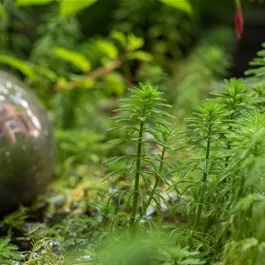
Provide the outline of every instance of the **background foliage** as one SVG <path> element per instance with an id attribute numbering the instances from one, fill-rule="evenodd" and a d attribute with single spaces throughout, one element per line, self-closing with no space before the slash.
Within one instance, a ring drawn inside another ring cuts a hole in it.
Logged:
<path id="1" fill-rule="evenodd" d="M 21 206 L 18 210 L 2 218 L 0 226 L 0 264 L 42 265 L 111 264 L 208 264 L 217 265 L 239 264 L 264 265 L 264 167 L 262 162 L 264 158 L 264 50 L 260 51 L 242 79 L 230 79 L 238 45 L 233 28 L 234 6 L 231 1 L 117 0 L 82 0 L 76 1 L 64 0 L 0 0 L 0 68 L 21 78 L 42 101 L 54 126 L 57 144 L 57 163 L 53 181 L 44 193 L 34 200 L 31 206 Z M 248 8 L 264 10 L 260 5 L 243 1 L 244 11 Z M 244 15 L 254 23 L 260 22 L 258 16 L 251 20 L 251 10 Z"/>

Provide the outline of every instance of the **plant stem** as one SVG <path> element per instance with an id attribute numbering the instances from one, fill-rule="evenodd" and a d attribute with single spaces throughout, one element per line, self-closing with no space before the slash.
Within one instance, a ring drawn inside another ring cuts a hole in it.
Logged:
<path id="1" fill-rule="evenodd" d="M 136 215 L 138 206 L 139 190 L 139 182 L 140 178 L 141 162 L 142 144 L 142 140 L 144 124 L 145 123 L 141 122 L 140 125 L 138 142 L 137 153 L 136 167 L 135 180 L 134 190 L 133 201 L 132 212 L 130 220 L 130 227 L 133 227 L 135 224 Z"/>
<path id="2" fill-rule="evenodd" d="M 204 199 L 204 192 L 207 181 L 208 171 L 208 167 L 210 151 L 210 140 L 208 137 L 207 146 L 206 155 L 205 159 L 205 163 L 203 173 L 202 181 L 200 186 L 199 197 L 199 203 L 196 210 L 196 216 L 195 221 L 193 227 L 193 229 L 196 229 L 198 226 L 200 219 L 202 209 L 203 205 L 202 206 Z"/>
<path id="3" fill-rule="evenodd" d="M 147 210 L 152 200 L 157 187 L 159 183 L 160 179 L 159 177 L 156 177 L 156 181 L 151 193 L 150 197 L 144 211 L 146 213 Z M 159 169 L 158 173 L 159 171 L 159 175 L 160 174 L 162 170 L 164 161 L 164 157 L 166 149 L 163 145 L 163 147 L 161 155 L 161 159 Z"/>
<path id="4" fill-rule="evenodd" d="M 257 245 L 253 253 L 252 257 L 253 257 L 251 265 L 255 265 L 257 262 L 257 261 L 259 254 L 259 249 L 260 243 L 261 245 L 263 243 L 263 239 L 265 235 L 265 227 L 263 224 L 262 226 L 262 221 L 261 224 L 261 229 L 259 229 L 259 233 L 257 238 L 258 240 L 258 247 Z"/>
<path id="5" fill-rule="evenodd" d="M 126 57 L 125 55 L 120 57 L 119 58 L 112 61 L 105 66 L 101 67 L 98 68 L 92 71 L 85 74 L 86 77 L 92 80 L 106 75 L 110 72 L 118 68 L 122 65 L 123 61 L 125 61 Z M 55 85 L 55 89 L 58 90 L 68 90 L 76 88 L 80 86 L 82 87 L 84 82 L 82 79 L 81 81 L 77 80 L 78 81 L 71 81 L 64 85 L 64 87 L 61 87 L 58 83 Z"/>
<path id="6" fill-rule="evenodd" d="M 241 1 L 239 0 L 235 0 L 235 4 L 236 8 L 241 8 Z"/>
<path id="7" fill-rule="evenodd" d="M 199 194 L 198 192 L 199 199 L 198 204 L 196 208 L 196 214 L 195 219 L 189 239 L 189 245 L 191 245 L 191 243 L 193 235 L 193 231 L 196 230 L 199 224 L 202 210 L 203 206 L 204 198 L 204 193 L 207 182 L 208 172 L 209 161 L 211 144 L 211 137 L 210 139 L 211 131 L 211 126 L 209 126 L 208 136 L 206 149 L 206 153 L 204 162 L 204 166 L 202 178 L 200 187 L 199 188 Z"/>
<path id="8" fill-rule="evenodd" d="M 240 179 L 240 184 L 238 192 L 236 198 L 236 202 L 238 202 L 238 200 L 242 197 L 243 189 L 244 191 L 245 177 L 243 173 Z"/>

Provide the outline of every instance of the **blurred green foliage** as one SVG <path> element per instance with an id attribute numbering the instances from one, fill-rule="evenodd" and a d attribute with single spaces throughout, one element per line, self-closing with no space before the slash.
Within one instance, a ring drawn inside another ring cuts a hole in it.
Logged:
<path id="1" fill-rule="evenodd" d="M 23 208 L 4 218 L 0 225 L 0 232 L 7 237 L 0 241 L 0 259 L 3 264 L 14 264 L 19 259 L 23 265 L 124 264 L 223 264 L 242 264 L 261 265 L 264 228 L 262 222 L 264 207 L 260 188 L 255 186 L 255 182 L 262 171 L 262 156 L 255 152 L 257 163 L 245 157 L 241 168 L 240 151 L 253 149 L 246 138 L 257 139 L 248 131 L 235 131 L 238 135 L 230 135 L 227 123 L 223 124 L 223 115 L 212 128 L 225 129 L 223 134 L 212 132 L 205 133 L 206 127 L 197 123 L 181 141 L 184 118 L 191 115 L 194 107 L 213 90 L 220 101 L 216 104 L 234 103 L 226 114 L 237 125 L 244 123 L 259 130 L 255 120 L 264 121 L 258 112 L 244 117 L 241 107 L 246 109 L 247 99 L 252 108 L 262 108 L 264 91 L 262 79 L 264 51 L 252 64 L 256 68 L 248 72 L 251 91 L 232 89 L 244 86 L 236 81 L 226 84 L 225 93 L 220 92 L 220 80 L 229 76 L 236 44 L 233 28 L 217 25 L 224 14 L 235 10 L 231 1 L 117 0 L 82 0 L 73 2 L 66 0 L 1 0 L 0 5 L 0 67 L 17 75 L 40 97 L 53 123 L 58 147 L 55 178 L 45 193 L 39 196 L 29 208 Z M 143 160 L 143 177 L 139 184 L 142 192 L 138 203 L 136 192 L 132 190 L 133 174 L 127 172 L 129 167 L 137 172 L 135 154 L 139 144 L 139 137 L 126 131 L 128 123 L 134 119 L 141 101 L 136 101 L 126 109 L 121 121 L 125 123 L 125 127 L 119 126 L 114 130 L 109 130 L 113 125 L 113 120 L 120 120 L 117 111 L 121 106 L 118 100 L 122 97 L 128 99 L 128 88 L 141 81 L 148 87 L 157 86 L 173 108 L 169 111 L 176 117 L 173 127 L 177 128 L 176 135 L 158 126 L 167 124 L 167 118 L 161 114 L 161 105 L 151 110 L 163 119 L 152 120 L 143 131 L 143 151 L 138 160 Z M 133 195 L 138 204 L 134 218 L 142 231 L 133 236 L 122 229 L 127 225 L 130 212 Z M 209 167 L 204 167 L 208 162 L 205 152 L 208 138 L 212 140 L 210 163 Z M 210 107 L 205 103 L 199 110 L 204 123 Z M 111 169 L 100 163 L 108 157 L 114 157 Z M 201 177 L 206 171 L 208 190 L 202 185 Z M 244 172 L 248 172 L 250 177 L 246 183 L 242 184 Z M 263 141 L 258 138 L 257 146 L 263 150 Z M 230 112 L 239 110 L 236 121 Z M 168 144 L 165 135 L 174 137 Z M 117 200 L 112 200 L 115 193 L 120 195 Z M 250 231 L 250 220 L 255 227 Z M 198 215 L 199 204 L 203 213 Z M 232 138 L 236 144 L 229 146 Z M 191 226 L 197 215 L 196 225 Z M 238 253 L 245 253 L 238 260 Z M 119 157 L 127 157 L 124 162 Z M 14 244 L 19 245 L 20 253 Z M 120 143 L 114 147 L 113 142 Z M 118 178 L 114 181 L 116 171 Z"/>
<path id="2" fill-rule="evenodd" d="M 0 23 L 1 28 L 0 61 L 2 68 L 24 77 L 26 82 L 39 96 L 48 110 L 55 127 L 58 145 L 58 168 L 57 173 L 61 176 L 67 162 L 67 167 L 71 172 L 76 165 L 102 161 L 102 156 L 107 155 L 108 148 L 102 148 L 108 138 L 106 131 L 109 126 L 109 116 L 113 115 L 113 110 L 118 107 L 116 103 L 118 97 L 126 93 L 126 88 L 139 81 L 160 85 L 170 96 L 173 87 L 177 86 L 182 75 L 172 82 L 169 76 L 174 75 L 176 67 L 182 68 L 182 61 L 189 55 L 195 39 L 199 36 L 200 17 L 196 5 L 188 1 L 183 2 L 177 5 L 170 1 L 143 0 L 137 1 L 117 0 L 110 3 L 103 0 L 99 1 L 84 0 L 80 1 L 73 8 L 72 1 L 16 0 L 6 0 L 1 3 L 0 8 L 2 16 Z M 178 100 L 180 107 L 189 104 L 182 95 L 178 96 L 174 95 Z M 198 55 L 197 64 L 205 68 L 203 61 L 204 52 Z M 224 60 L 225 65 L 228 61 L 220 52 L 219 57 Z M 109 9 L 108 15 L 103 12 L 104 6 Z M 86 155 L 80 155 L 81 150 L 86 150 Z M 189 74 L 194 75 L 195 71 L 192 67 Z M 233 43 L 227 43 L 225 47 L 231 47 Z M 197 96 L 192 104 L 200 100 Z M 223 40 L 228 40 L 230 36 L 225 36 Z M 73 168 L 69 169 L 69 160 Z M 221 70 L 220 76 L 226 74 Z M 213 41 L 219 37 L 213 36 Z M 204 50 L 209 48 L 204 44 Z M 102 18 L 99 22 L 97 16 Z M 81 131 L 80 137 L 76 136 Z M 216 67 L 212 64 L 211 69 Z"/>

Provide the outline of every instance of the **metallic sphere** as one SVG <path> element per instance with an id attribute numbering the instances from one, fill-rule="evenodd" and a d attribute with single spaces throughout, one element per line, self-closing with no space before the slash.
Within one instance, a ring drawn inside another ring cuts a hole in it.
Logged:
<path id="1" fill-rule="evenodd" d="M 52 127 L 43 108 L 36 97 L 29 91 L 24 86 L 17 78 L 5 72 L 0 71 L 0 215 L 16 208 L 20 204 L 28 204 L 32 198 L 43 190 L 51 178 L 53 170 L 54 158 L 54 140 L 52 131 Z"/>

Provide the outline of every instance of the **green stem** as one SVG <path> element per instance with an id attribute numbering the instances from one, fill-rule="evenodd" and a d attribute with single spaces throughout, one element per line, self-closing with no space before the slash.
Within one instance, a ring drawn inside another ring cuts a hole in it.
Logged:
<path id="1" fill-rule="evenodd" d="M 244 191 L 245 178 L 244 174 L 242 174 L 240 181 L 240 185 L 236 198 L 236 202 L 238 202 L 238 200 L 242 197 L 243 189 Z"/>
<path id="2" fill-rule="evenodd" d="M 139 135 L 138 142 L 137 152 L 136 169 L 135 177 L 134 192 L 133 199 L 132 214 L 130 220 L 130 227 L 133 227 L 135 224 L 137 210 L 138 206 L 139 190 L 140 173 L 141 167 L 141 161 L 142 145 L 142 141 L 144 124 L 142 123 L 140 123 Z"/>
<path id="3" fill-rule="evenodd" d="M 264 227 L 263 222 L 261 222 L 261 229 L 257 230 L 259 231 L 257 239 L 258 239 L 258 247 L 257 245 L 254 251 L 253 256 L 252 255 L 253 259 L 251 265 L 255 265 L 259 255 L 259 246 L 263 241 L 263 239 L 265 235 L 265 225 Z"/>
<path id="4" fill-rule="evenodd" d="M 202 176 L 201 184 L 199 188 L 199 194 L 198 192 L 199 199 L 198 204 L 196 208 L 196 214 L 195 219 L 189 239 L 189 245 L 191 245 L 191 243 L 193 235 L 193 231 L 197 229 L 199 224 L 202 210 L 203 206 L 204 198 L 204 193 L 207 182 L 208 172 L 209 159 L 210 155 L 211 141 L 210 137 L 211 133 L 211 127 L 209 127 L 208 137 L 207 141 L 206 152 L 204 163 L 203 175 Z"/>
<path id="5" fill-rule="evenodd" d="M 241 8 L 241 1 L 239 0 L 235 0 L 235 7 L 237 8 Z"/>
<path id="6" fill-rule="evenodd" d="M 156 181 L 151 193 L 149 200 L 145 208 L 145 212 L 144 210 L 145 214 L 152 200 L 157 187 L 159 183 L 160 179 L 159 177 L 156 177 Z M 164 157 L 166 149 L 167 148 L 163 147 L 161 155 L 161 159 L 159 169 L 159 175 L 162 171 L 164 161 Z"/>
<path id="7" fill-rule="evenodd" d="M 208 172 L 208 168 L 210 149 L 210 141 L 208 138 L 207 145 L 207 149 L 206 153 L 204 169 L 203 174 L 202 181 L 200 186 L 199 199 L 199 203 L 197 207 L 196 214 L 195 223 L 194 221 L 193 229 L 195 229 L 197 228 L 199 223 L 202 210 L 204 198 L 204 192 L 207 181 Z"/>

